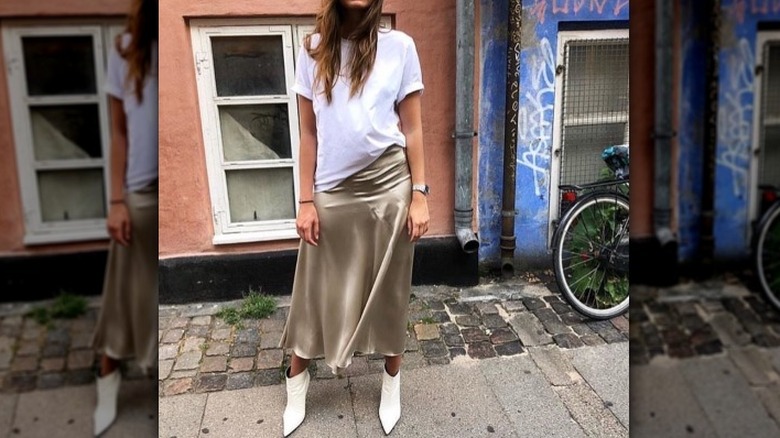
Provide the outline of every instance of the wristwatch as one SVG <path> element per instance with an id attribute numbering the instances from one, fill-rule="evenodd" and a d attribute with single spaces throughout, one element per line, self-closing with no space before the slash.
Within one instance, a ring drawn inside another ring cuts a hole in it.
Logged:
<path id="1" fill-rule="evenodd" d="M 430 187 L 426 184 L 414 184 L 412 187 L 412 191 L 417 191 L 422 193 L 423 195 L 428 196 L 430 192 Z"/>

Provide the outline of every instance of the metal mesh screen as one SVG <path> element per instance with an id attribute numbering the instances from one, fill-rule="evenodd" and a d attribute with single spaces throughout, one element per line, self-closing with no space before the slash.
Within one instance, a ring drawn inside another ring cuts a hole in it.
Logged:
<path id="1" fill-rule="evenodd" d="M 601 152 L 608 146 L 628 143 L 628 111 L 629 47 L 627 38 L 614 39 L 574 40 L 566 43 L 564 47 L 565 76 L 563 90 L 560 184 L 582 184 L 596 181 L 604 176 L 606 165 L 601 158 Z"/>
<path id="2" fill-rule="evenodd" d="M 780 190 L 780 42 L 774 42 L 767 46 L 766 60 L 764 70 L 765 75 L 763 87 L 763 121 L 760 150 L 759 167 L 759 185 L 772 185 Z"/>

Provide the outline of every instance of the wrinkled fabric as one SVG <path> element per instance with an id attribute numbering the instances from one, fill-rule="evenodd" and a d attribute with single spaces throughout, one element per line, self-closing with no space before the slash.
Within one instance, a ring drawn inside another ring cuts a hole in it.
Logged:
<path id="1" fill-rule="evenodd" d="M 131 222 L 131 243 L 127 248 L 112 240 L 110 245 L 100 311 L 93 338 L 93 346 L 97 352 L 118 360 L 134 358 L 142 370 L 149 371 L 157 366 L 158 316 L 158 199 L 157 186 L 154 185 L 144 189 L 126 194 L 125 199 Z"/>
<path id="2" fill-rule="evenodd" d="M 406 324 L 410 294 L 414 244 L 410 242 L 406 224 L 411 195 L 411 180 L 404 149 L 392 146 L 371 165 L 348 178 L 335 188 L 314 194 L 314 201 L 320 220 L 320 234 L 317 248 L 301 241 L 296 269 L 290 309 L 280 346 L 294 351 L 297 356 L 308 359 L 324 356 L 325 362 L 335 374 L 349 365 L 355 352 L 393 356 L 403 354 L 406 337 Z"/>

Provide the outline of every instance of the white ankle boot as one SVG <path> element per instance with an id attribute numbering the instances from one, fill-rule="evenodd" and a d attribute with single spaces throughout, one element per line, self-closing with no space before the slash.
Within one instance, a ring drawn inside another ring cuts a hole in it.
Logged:
<path id="1" fill-rule="evenodd" d="M 118 392 L 121 381 L 121 374 L 118 368 L 108 375 L 101 377 L 97 376 L 97 403 L 94 415 L 94 435 L 98 436 L 102 433 L 112 424 L 116 417 Z"/>
<path id="2" fill-rule="evenodd" d="M 310 375 L 308 369 L 291 378 L 289 376 L 290 367 L 285 372 L 286 381 L 287 399 L 287 404 L 283 416 L 283 428 L 285 438 L 298 428 L 305 418 L 306 396 L 310 381 Z"/>
<path id="3" fill-rule="evenodd" d="M 401 411 L 400 396 L 400 369 L 395 376 L 390 376 L 385 369 L 383 375 L 383 379 L 380 404 L 379 409 L 379 415 L 381 424 L 386 435 L 390 434 L 393 429 L 400 418 Z"/>

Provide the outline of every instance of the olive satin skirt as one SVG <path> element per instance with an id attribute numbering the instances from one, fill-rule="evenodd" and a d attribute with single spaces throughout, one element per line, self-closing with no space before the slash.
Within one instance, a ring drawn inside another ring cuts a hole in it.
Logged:
<path id="1" fill-rule="evenodd" d="M 125 247 L 112 240 L 110 245 L 100 311 L 93 339 L 93 346 L 99 354 L 104 354 L 114 359 L 129 359 L 134 358 L 143 371 L 148 371 L 157 367 L 158 312 L 158 191 L 156 183 L 136 192 L 126 193 L 125 200 L 131 220 L 131 241 L 129 246 Z"/>
<path id="2" fill-rule="evenodd" d="M 323 356 L 327 365 L 336 373 L 350 365 L 354 352 L 395 356 L 404 353 L 414 247 L 409 237 L 406 224 L 411 195 L 411 181 L 404 148 L 393 146 L 369 166 L 353 175 L 331 190 L 313 194 L 320 223 L 320 234 L 317 248 L 301 241 L 297 263 L 289 314 L 279 346 L 295 351 L 296 356 L 307 359 Z"/>

